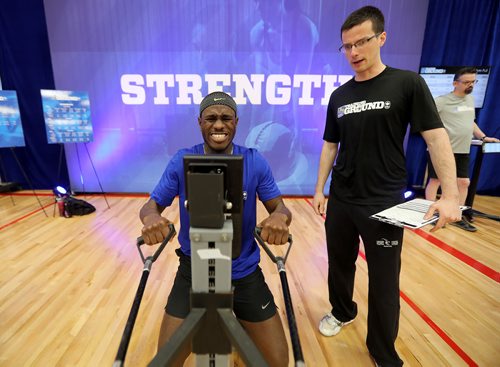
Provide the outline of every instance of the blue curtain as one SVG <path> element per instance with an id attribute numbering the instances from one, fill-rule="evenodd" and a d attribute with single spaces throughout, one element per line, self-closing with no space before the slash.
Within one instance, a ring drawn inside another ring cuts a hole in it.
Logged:
<path id="1" fill-rule="evenodd" d="M 498 63 L 498 55 L 500 55 L 500 17 L 499 0 L 481 0 L 477 1 L 463 0 L 430 0 L 421 59 L 421 65 L 451 66 L 472 65 L 488 65 L 492 67 L 486 96 L 482 110 L 476 110 L 477 122 L 482 131 L 489 136 L 500 137 L 500 105 L 497 100 L 500 92 L 500 69 Z M 484 156 L 477 188 L 477 192 L 481 194 L 500 196 L 500 175 L 498 171 L 500 164 L 500 154 L 488 154 Z M 425 144 L 420 136 L 411 136 L 407 152 L 408 159 L 409 185 L 422 185 L 427 161 L 425 151 Z M 470 172 L 471 172 L 478 148 L 472 147 L 471 152 Z"/>
<path id="2" fill-rule="evenodd" d="M 0 13 L 0 73 L 3 89 L 17 91 L 23 129 L 25 137 L 26 147 L 0 149 L 2 181 L 16 182 L 21 184 L 25 189 L 30 189 L 29 180 L 35 189 L 51 189 L 57 184 L 69 187 L 69 180 L 65 157 L 61 152 L 62 146 L 47 143 L 40 93 L 40 89 L 54 89 L 54 83 L 50 55 L 47 30 L 42 0 L 31 0 L 27 1 L 2 1 Z M 16 156 L 19 160 L 22 170 L 16 160 Z M 62 163 L 58 162 L 62 155 Z M 26 180 L 23 169 L 28 177 Z"/>

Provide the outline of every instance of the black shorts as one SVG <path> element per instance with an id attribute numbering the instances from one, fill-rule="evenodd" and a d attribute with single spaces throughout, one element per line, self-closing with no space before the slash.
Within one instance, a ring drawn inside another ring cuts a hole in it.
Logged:
<path id="1" fill-rule="evenodd" d="M 265 281 L 261 268 L 259 266 L 254 272 L 243 278 L 232 281 L 233 287 L 233 310 L 236 317 L 242 320 L 252 322 L 259 322 L 264 321 L 272 317 L 276 314 L 276 307 L 273 296 Z M 179 265 L 172 288 L 165 307 L 165 311 L 170 315 L 179 318 L 186 318 L 189 313 L 190 309 L 191 275 L 191 259 L 178 249 L 175 251 L 179 257 Z"/>
<path id="2" fill-rule="evenodd" d="M 464 154 L 456 153 L 454 155 L 456 167 L 457 175 L 458 178 L 469 178 L 469 154 L 465 153 Z M 434 168 L 431 161 L 429 154 L 428 155 L 428 174 L 429 178 L 437 179 L 438 178 Z"/>

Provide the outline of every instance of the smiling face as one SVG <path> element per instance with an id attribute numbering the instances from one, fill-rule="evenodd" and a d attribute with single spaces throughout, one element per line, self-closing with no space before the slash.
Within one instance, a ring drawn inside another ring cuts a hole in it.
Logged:
<path id="1" fill-rule="evenodd" d="M 203 110 L 202 114 L 198 119 L 205 145 L 205 152 L 211 154 L 231 154 L 232 148 L 232 142 L 236 132 L 236 128 L 238 121 L 235 111 L 230 107 L 223 105 L 212 105 Z"/>
<path id="2" fill-rule="evenodd" d="M 380 53 L 380 49 L 385 42 L 387 33 L 383 32 L 378 36 L 370 39 L 358 47 L 354 46 L 345 53 L 347 59 L 356 75 L 355 80 L 360 81 L 367 80 L 377 75 L 384 70 L 385 66 L 381 60 Z M 343 45 L 356 45 L 362 40 L 366 40 L 376 34 L 373 28 L 371 19 L 342 32 L 342 41 Z"/>

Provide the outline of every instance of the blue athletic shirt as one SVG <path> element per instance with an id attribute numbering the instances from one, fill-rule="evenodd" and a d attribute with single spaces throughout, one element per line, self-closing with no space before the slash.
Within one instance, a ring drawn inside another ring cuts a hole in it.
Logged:
<path id="1" fill-rule="evenodd" d="M 232 279 L 239 279 L 248 275 L 255 270 L 260 260 L 260 251 L 252 233 L 256 225 L 256 204 L 257 194 L 262 203 L 282 195 L 281 194 L 271 172 L 269 164 L 257 150 L 233 144 L 234 148 L 233 155 L 243 155 L 243 198 L 242 243 L 240 256 L 232 261 Z M 190 257 L 189 220 L 189 215 L 183 204 L 186 198 L 184 178 L 183 157 L 190 154 L 204 154 L 203 144 L 199 144 L 189 148 L 179 150 L 172 158 L 168 164 L 159 182 L 151 194 L 151 198 L 159 205 L 167 207 L 171 205 L 175 197 L 179 194 L 180 221 L 181 225 L 178 238 L 183 253 Z"/>

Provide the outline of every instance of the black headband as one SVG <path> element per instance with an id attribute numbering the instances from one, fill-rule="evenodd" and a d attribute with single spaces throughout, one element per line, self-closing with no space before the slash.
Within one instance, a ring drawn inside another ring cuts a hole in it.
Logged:
<path id="1" fill-rule="evenodd" d="M 215 105 L 224 105 L 229 107 L 235 111 L 235 114 L 237 114 L 237 106 L 233 98 L 229 95 L 223 92 L 217 91 L 218 92 L 213 92 L 209 94 L 204 98 L 200 104 L 200 116 L 205 109 L 210 106 Z"/>

